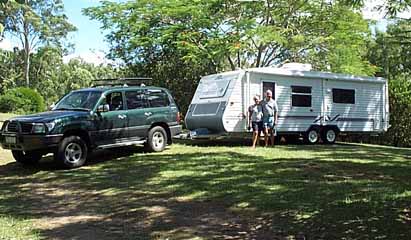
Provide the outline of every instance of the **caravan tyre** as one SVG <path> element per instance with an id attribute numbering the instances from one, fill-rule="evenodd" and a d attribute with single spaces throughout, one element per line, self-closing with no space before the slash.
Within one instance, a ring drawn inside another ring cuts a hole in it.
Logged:
<path id="1" fill-rule="evenodd" d="M 306 134 L 305 138 L 307 143 L 312 144 L 314 144 L 318 142 L 320 138 L 319 133 L 317 129 L 310 129 Z"/>
<path id="2" fill-rule="evenodd" d="M 323 130 L 322 138 L 323 142 L 327 144 L 331 144 L 335 143 L 337 136 L 337 131 L 336 133 L 335 129 L 330 128 Z"/>

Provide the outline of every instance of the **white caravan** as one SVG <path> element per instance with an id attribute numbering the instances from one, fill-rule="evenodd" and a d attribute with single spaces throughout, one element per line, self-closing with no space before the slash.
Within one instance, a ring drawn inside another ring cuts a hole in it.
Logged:
<path id="1" fill-rule="evenodd" d="M 206 76 L 201 79 L 185 118 L 186 126 L 191 132 L 191 138 L 214 138 L 235 135 L 239 136 L 250 135 L 247 126 L 247 114 L 248 108 L 253 102 L 253 96 L 258 95 L 263 96 L 264 91 L 271 89 L 279 107 L 277 133 L 281 135 L 300 134 L 311 143 L 316 143 L 321 138 L 324 143 L 331 143 L 335 142 L 337 135 L 345 133 L 379 134 L 386 131 L 389 127 L 389 115 L 388 84 L 385 78 L 364 77 L 342 74 L 310 71 L 310 67 L 293 64 L 280 68 L 256 68 L 244 69 Z"/>

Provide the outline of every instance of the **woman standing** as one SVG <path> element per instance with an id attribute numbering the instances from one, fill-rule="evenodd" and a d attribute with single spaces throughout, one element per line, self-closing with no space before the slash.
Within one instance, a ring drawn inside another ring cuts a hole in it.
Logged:
<path id="1" fill-rule="evenodd" d="M 252 147 L 255 148 L 257 143 L 259 142 L 260 133 L 262 132 L 263 128 L 263 120 L 262 122 L 263 114 L 263 109 L 260 103 L 260 97 L 261 96 L 257 95 L 252 99 L 254 100 L 254 104 L 249 107 L 249 119 L 248 117 L 249 123 L 249 130 L 250 128 L 250 124 L 253 130 Z"/>

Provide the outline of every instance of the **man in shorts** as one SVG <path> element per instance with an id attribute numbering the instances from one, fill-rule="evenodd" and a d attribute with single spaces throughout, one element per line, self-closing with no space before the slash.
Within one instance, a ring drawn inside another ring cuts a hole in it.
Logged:
<path id="1" fill-rule="evenodd" d="M 266 95 L 266 99 L 262 102 L 263 110 L 263 121 L 265 146 L 268 146 L 269 134 L 271 141 L 271 145 L 274 145 L 274 141 L 276 133 L 276 127 L 278 120 L 278 107 L 276 102 L 272 97 L 272 92 L 271 90 L 267 90 L 265 94 Z"/>

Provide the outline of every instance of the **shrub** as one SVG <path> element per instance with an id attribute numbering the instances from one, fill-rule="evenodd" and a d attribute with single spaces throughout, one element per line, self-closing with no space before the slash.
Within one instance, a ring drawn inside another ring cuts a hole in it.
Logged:
<path id="1" fill-rule="evenodd" d="M 0 112 L 12 112 L 21 114 L 24 113 L 29 113 L 40 112 L 45 109 L 45 105 L 43 97 L 39 93 L 29 88 L 21 87 L 19 88 L 11 89 L 6 91 L 5 94 L 0 96 Z"/>

